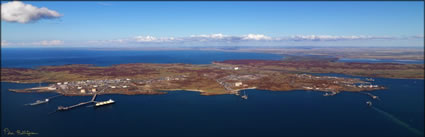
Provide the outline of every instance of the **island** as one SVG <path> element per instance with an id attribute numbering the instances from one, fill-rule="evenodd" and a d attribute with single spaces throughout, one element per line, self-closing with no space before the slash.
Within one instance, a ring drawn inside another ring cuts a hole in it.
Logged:
<path id="1" fill-rule="evenodd" d="M 144 63 L 122 64 L 110 66 L 96 66 L 88 64 L 73 64 L 57 66 L 44 66 L 33 69 L 25 68 L 2 68 L 1 73 L 1 82 L 28 83 L 51 83 L 43 87 L 39 86 L 25 89 L 10 89 L 10 91 L 19 92 L 56 92 L 63 95 L 72 96 L 81 96 L 98 94 L 124 94 L 128 95 L 141 94 L 167 94 L 163 91 L 185 90 L 190 91 L 197 91 L 204 95 L 214 95 L 229 94 L 240 95 L 239 91 L 246 89 L 257 89 L 275 91 L 308 90 L 319 91 L 324 92 L 328 95 L 334 95 L 343 91 L 350 92 L 356 92 L 378 90 L 386 88 L 379 85 L 372 85 L 373 77 L 395 78 L 424 79 L 424 64 L 416 64 L 378 63 L 358 63 L 336 62 L 331 58 L 318 59 L 314 57 L 301 59 L 288 58 L 283 60 L 235 60 L 217 61 L 210 64 L 198 65 L 177 63 L 175 64 L 158 64 Z M 359 76 L 372 77 L 368 79 L 315 75 L 319 73 L 335 73 Z"/>

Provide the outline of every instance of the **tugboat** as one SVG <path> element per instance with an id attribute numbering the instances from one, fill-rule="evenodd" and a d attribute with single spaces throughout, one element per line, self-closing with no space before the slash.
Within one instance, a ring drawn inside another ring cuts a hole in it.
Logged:
<path id="1" fill-rule="evenodd" d="M 370 108 L 372 106 L 372 102 L 371 101 L 367 101 L 366 103 Z"/>
<path id="2" fill-rule="evenodd" d="M 58 106 L 57 110 L 59 111 L 63 111 L 69 109 L 66 107 L 62 106 Z"/>
<path id="3" fill-rule="evenodd" d="M 243 99 L 248 99 L 248 97 L 245 93 L 244 91 L 244 95 L 240 97 Z"/>
<path id="4" fill-rule="evenodd" d="M 35 102 L 28 105 L 31 105 L 32 106 L 41 104 L 46 103 L 50 100 L 48 99 L 44 99 L 46 100 L 38 100 Z"/>

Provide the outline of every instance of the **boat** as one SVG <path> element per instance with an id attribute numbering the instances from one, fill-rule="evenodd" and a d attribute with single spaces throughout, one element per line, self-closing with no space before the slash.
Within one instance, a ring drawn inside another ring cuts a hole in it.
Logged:
<path id="1" fill-rule="evenodd" d="M 248 97 L 245 93 L 244 91 L 244 95 L 241 96 L 242 99 L 248 99 Z"/>
<path id="2" fill-rule="evenodd" d="M 59 111 L 63 111 L 68 109 L 68 107 L 60 106 L 58 106 L 57 110 Z"/>
<path id="3" fill-rule="evenodd" d="M 36 102 L 28 104 L 32 106 L 41 104 L 46 103 L 50 100 L 48 99 L 44 99 L 46 100 L 37 100 Z"/>
<path id="4" fill-rule="evenodd" d="M 370 108 L 372 106 L 372 102 L 371 101 L 367 101 L 366 103 Z"/>
<path id="5" fill-rule="evenodd" d="M 109 100 L 101 102 L 97 102 L 95 105 L 96 107 L 110 104 L 113 104 L 115 101 L 111 99 L 109 99 Z"/>
<path id="6" fill-rule="evenodd" d="M 376 81 L 372 78 L 367 78 L 364 80 L 369 81 Z"/>

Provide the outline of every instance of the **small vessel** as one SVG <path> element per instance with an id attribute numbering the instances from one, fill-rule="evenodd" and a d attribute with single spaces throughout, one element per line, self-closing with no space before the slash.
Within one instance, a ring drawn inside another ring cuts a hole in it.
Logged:
<path id="1" fill-rule="evenodd" d="M 366 103 L 370 108 L 372 106 L 372 102 L 371 101 L 367 101 Z"/>
<path id="2" fill-rule="evenodd" d="M 69 108 L 62 106 L 58 106 L 57 110 L 60 111 L 67 110 Z"/>
<path id="3" fill-rule="evenodd" d="M 372 78 L 367 78 L 364 80 L 369 81 L 376 81 Z"/>
<path id="4" fill-rule="evenodd" d="M 96 107 L 105 105 L 109 104 L 113 104 L 115 101 L 111 99 L 109 99 L 109 100 L 101 102 L 97 102 L 95 105 Z"/>
<path id="5" fill-rule="evenodd" d="M 248 99 L 248 97 L 245 93 L 244 91 L 244 95 L 241 96 L 242 99 Z"/>
<path id="6" fill-rule="evenodd" d="M 50 100 L 48 99 L 44 99 L 46 100 L 37 100 L 36 102 L 28 104 L 32 106 L 41 104 L 46 103 Z"/>

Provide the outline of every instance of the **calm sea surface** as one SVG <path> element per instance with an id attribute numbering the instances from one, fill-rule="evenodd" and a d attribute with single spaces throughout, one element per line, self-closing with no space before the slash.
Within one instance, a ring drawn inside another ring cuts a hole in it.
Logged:
<path id="1" fill-rule="evenodd" d="M 385 59 L 358 59 L 346 58 L 342 58 L 337 61 L 342 62 L 358 62 L 375 63 L 393 63 L 410 64 L 424 64 L 424 60 L 401 60 Z"/>
<path id="2" fill-rule="evenodd" d="M 171 91 L 164 95 L 104 95 L 98 96 L 97 100 L 115 99 L 116 103 L 112 105 L 96 108 L 83 106 L 69 111 L 51 113 L 60 105 L 66 106 L 89 100 L 92 97 L 60 97 L 53 99 L 47 104 L 35 106 L 25 106 L 25 104 L 36 100 L 58 95 L 54 93 L 15 93 L 7 90 L 37 86 L 39 83 L 31 84 L 1 83 L 1 127 L 13 130 L 27 130 L 39 133 L 40 136 L 75 136 L 79 135 L 90 136 L 153 136 L 157 135 L 178 136 L 222 135 L 227 136 L 267 136 L 271 135 L 290 136 L 423 136 L 424 128 L 424 80 L 376 78 L 373 83 L 388 87 L 388 89 L 370 92 L 380 97 L 381 101 L 372 100 L 374 107 L 369 107 L 364 103 L 372 99 L 364 94 L 344 92 L 330 97 L 325 97 L 322 92 L 308 91 L 298 91 L 276 92 L 260 90 L 245 90 L 250 99 L 244 100 L 234 95 L 200 96 L 198 92 L 182 91 Z M 100 66 L 127 63 L 178 63 L 207 64 L 211 62 L 229 59 L 267 59 L 280 60 L 280 56 L 269 54 L 217 52 L 205 51 L 101 51 L 65 49 L 2 49 L 2 67 L 19 67 L 32 68 L 44 65 L 82 64 L 94 64 Z M 348 77 L 352 76 L 336 74 L 321 74 Z"/>

